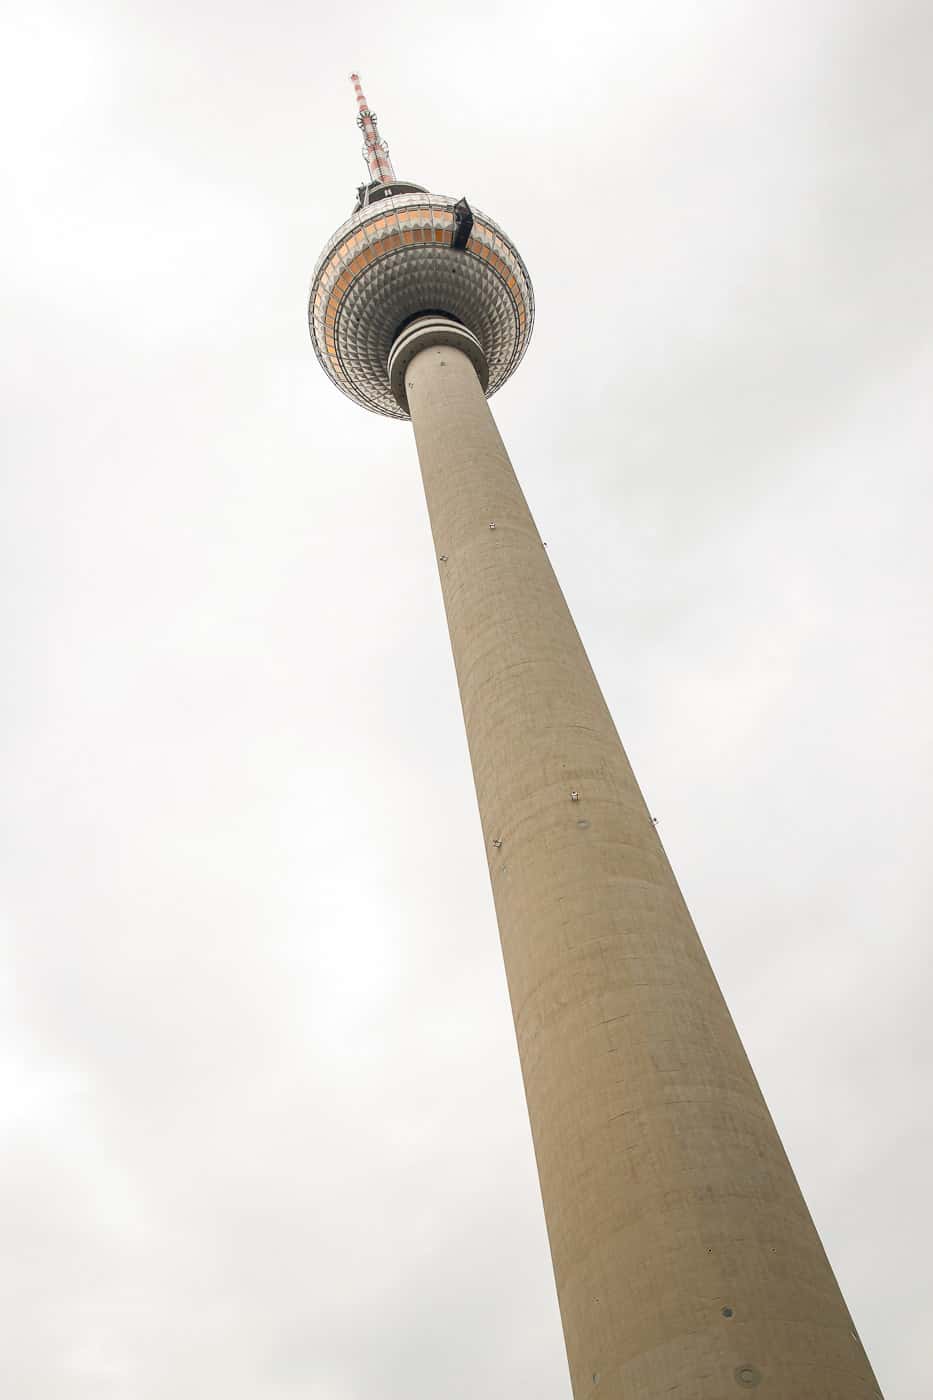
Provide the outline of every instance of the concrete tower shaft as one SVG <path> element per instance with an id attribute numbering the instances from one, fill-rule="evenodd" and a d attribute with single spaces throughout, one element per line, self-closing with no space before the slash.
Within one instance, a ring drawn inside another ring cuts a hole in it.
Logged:
<path id="1" fill-rule="evenodd" d="M 425 322 L 425 349 L 409 344 L 406 390 L 424 482 L 462 703 L 521 1061 L 575 1400 L 666 1400 L 669 1395 L 715 1400 L 752 1388 L 776 1400 L 864 1400 L 881 1395 L 622 746 L 481 389 L 471 357 L 454 343 L 437 343 L 436 322 Z"/>

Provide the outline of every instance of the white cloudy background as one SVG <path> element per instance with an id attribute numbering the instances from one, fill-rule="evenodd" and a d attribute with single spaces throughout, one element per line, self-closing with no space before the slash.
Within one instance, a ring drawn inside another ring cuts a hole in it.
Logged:
<path id="1" fill-rule="evenodd" d="M 401 174 L 477 202 L 513 233 L 535 278 L 539 318 L 530 354 L 494 409 L 888 1400 L 929 1397 L 931 1102 L 931 496 L 933 12 L 926 0 L 744 0 L 344 5 L 31 0 L 4 34 L 2 587 L 0 997 L 0 1392 L 11 1400 L 507 1400 L 569 1400 L 569 1384 L 456 689 L 410 427 L 360 412 L 317 369 L 304 320 L 309 272 L 363 175 L 348 70 L 359 65 Z"/>

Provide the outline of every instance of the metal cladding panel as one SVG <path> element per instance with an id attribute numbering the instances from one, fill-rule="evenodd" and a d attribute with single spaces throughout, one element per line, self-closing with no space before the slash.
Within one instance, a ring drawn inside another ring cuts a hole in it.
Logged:
<path id="1" fill-rule="evenodd" d="M 527 269 L 512 242 L 495 222 L 476 209 L 470 236 L 464 249 L 452 247 L 455 199 L 432 194 L 410 193 L 384 199 L 361 210 L 338 229 L 326 246 L 314 272 L 309 301 L 309 325 L 315 352 L 326 373 L 343 392 L 367 409 L 395 418 L 407 418 L 391 394 L 387 369 L 389 353 L 400 326 L 423 311 L 444 311 L 459 320 L 476 335 L 486 356 L 490 372 L 488 394 L 494 393 L 516 369 L 530 338 L 534 314 L 533 291 Z"/>

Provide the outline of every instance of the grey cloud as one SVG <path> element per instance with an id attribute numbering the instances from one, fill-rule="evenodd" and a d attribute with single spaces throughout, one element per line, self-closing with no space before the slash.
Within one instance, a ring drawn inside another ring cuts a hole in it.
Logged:
<path id="1" fill-rule="evenodd" d="M 931 205 L 928 184 L 930 8 L 910 3 L 720 4 L 365 10 L 290 5 L 36 7 L 12 34 L 4 125 L 14 134 L 3 292 L 8 413 L 3 493 L 0 1055 L 4 1247 L 0 1380 L 16 1400 L 386 1396 L 570 1394 L 527 1124 L 457 697 L 410 430 L 365 416 L 331 390 L 313 361 L 303 315 L 308 278 L 320 245 L 345 214 L 362 169 L 347 72 L 358 63 L 402 171 L 486 207 L 516 237 L 535 278 L 539 321 L 527 360 L 493 407 L 878 1374 L 889 1395 L 923 1400 L 929 1292 L 918 1207 L 930 1167 L 928 985 L 929 870 Z"/>

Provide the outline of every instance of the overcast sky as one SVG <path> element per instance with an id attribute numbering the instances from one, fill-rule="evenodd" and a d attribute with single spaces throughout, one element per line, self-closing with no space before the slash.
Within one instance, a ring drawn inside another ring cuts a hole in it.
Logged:
<path id="1" fill-rule="evenodd" d="M 349 72 L 358 65 L 401 176 L 477 203 L 514 236 L 535 280 L 538 320 L 527 359 L 493 406 L 596 669 L 888 1400 L 928 1400 L 930 1379 L 931 986 L 931 495 L 933 12 L 928 0 L 703 0 L 496 4 L 30 0 L 4 34 L 3 351 L 7 391 L 2 486 L 0 1017 L 0 1391 L 11 1400 L 570 1400 L 567 1371 L 471 776 L 411 428 L 361 411 L 330 386 L 313 359 L 305 318 L 309 273 L 364 175 Z"/>

